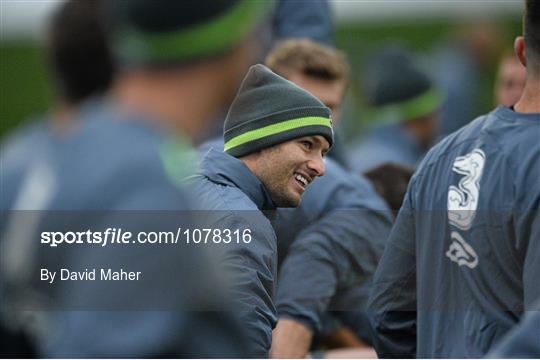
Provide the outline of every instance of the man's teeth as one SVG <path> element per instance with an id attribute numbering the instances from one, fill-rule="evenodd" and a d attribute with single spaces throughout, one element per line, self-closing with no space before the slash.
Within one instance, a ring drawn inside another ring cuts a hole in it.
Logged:
<path id="1" fill-rule="evenodd" d="M 304 187 L 308 185 L 308 181 L 303 176 L 299 174 L 295 174 L 295 179 L 303 183 Z"/>

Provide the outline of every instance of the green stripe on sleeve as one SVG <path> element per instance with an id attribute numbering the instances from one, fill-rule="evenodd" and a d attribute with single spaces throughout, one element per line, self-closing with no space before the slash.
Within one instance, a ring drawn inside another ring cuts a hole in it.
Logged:
<path id="1" fill-rule="evenodd" d="M 224 151 L 226 151 L 249 142 L 276 134 L 294 129 L 307 126 L 325 126 L 332 128 L 331 120 L 323 117 L 303 117 L 274 124 L 244 133 L 233 138 L 225 143 L 224 147 Z"/>

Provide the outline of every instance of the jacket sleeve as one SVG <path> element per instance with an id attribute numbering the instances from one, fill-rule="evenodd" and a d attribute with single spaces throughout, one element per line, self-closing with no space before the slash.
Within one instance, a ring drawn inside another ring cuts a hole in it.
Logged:
<path id="1" fill-rule="evenodd" d="M 540 358 L 540 301 L 533 306 L 534 310 L 526 312 L 520 324 L 518 325 L 503 338 L 487 356 L 487 358 L 493 358 L 497 359 L 504 358 Z"/>
<path id="2" fill-rule="evenodd" d="M 242 240 L 238 243 L 232 242 L 223 247 L 221 263 L 229 276 L 229 290 L 243 327 L 250 343 L 248 351 L 249 356 L 259 358 L 267 358 L 271 343 L 272 330 L 277 322 L 273 298 L 277 261 L 276 239 L 270 224 L 262 215 L 258 216 L 250 214 L 242 214 L 229 217 L 225 224 L 231 229 L 250 230 L 250 242 L 245 244 Z"/>
<path id="3" fill-rule="evenodd" d="M 374 333 L 373 342 L 379 358 L 411 358 L 416 356 L 416 281 L 415 258 L 415 239 L 414 216 L 411 199 L 411 185 L 410 187 L 387 243 L 373 280 L 373 285 L 368 308 L 368 314 Z"/>
<path id="4" fill-rule="evenodd" d="M 515 232 L 515 247 L 522 262 L 523 300 L 524 311 L 530 310 L 532 304 L 540 298 L 540 286 L 538 286 L 538 276 L 540 270 L 540 183 L 538 180 L 539 168 L 537 160 L 540 155 L 540 146 L 531 152 L 529 158 L 524 160 L 523 167 L 525 169 L 523 174 L 516 175 L 517 181 L 514 186 L 516 190 L 515 201 L 513 209 L 513 228 Z"/>
<path id="5" fill-rule="evenodd" d="M 277 308 L 279 317 L 291 318 L 303 323 L 315 331 L 321 331 L 321 319 L 338 289 L 346 289 L 370 280 L 375 270 L 391 225 L 386 213 L 372 210 L 346 209 L 331 211 L 304 230 L 297 236 L 280 270 L 277 298 Z"/>
<path id="6" fill-rule="evenodd" d="M 540 287 L 538 284 L 538 275 L 540 271 L 540 212 L 539 208 L 531 211 L 528 217 L 530 220 L 530 226 L 527 227 L 530 229 L 530 234 L 528 237 L 528 244 L 525 257 L 523 272 L 524 302 L 525 310 L 530 310 L 533 302 L 540 298 Z"/>

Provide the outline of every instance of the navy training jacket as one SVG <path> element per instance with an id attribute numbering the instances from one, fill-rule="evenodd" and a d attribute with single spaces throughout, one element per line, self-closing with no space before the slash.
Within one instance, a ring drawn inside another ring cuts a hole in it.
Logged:
<path id="1" fill-rule="evenodd" d="M 392 224 L 392 214 L 386 204 L 375 191 L 366 178 L 348 172 L 332 159 L 325 158 L 325 176 L 316 178 L 306 189 L 298 208 L 279 208 L 272 222 L 277 235 L 277 245 L 280 270 L 276 298 L 277 316 L 292 318 L 304 324 L 317 333 L 323 326 L 323 318 L 328 310 L 364 311 L 367 303 L 372 277 L 374 273 Z M 223 148 L 223 140 L 218 138 L 203 144 L 198 149 L 201 156 L 212 148 L 219 150 Z M 362 338 L 370 342 L 369 331 L 360 328 Z"/>
<path id="2" fill-rule="evenodd" d="M 446 138 L 429 152 L 409 184 L 408 191 L 376 273 L 370 303 L 373 325 L 377 333 L 375 346 L 380 357 L 456 358 L 463 357 L 482 357 L 518 322 L 523 311 L 531 309 L 534 300 L 540 298 L 540 288 L 537 276 L 540 271 L 540 220 L 539 212 L 540 194 L 540 114 L 521 114 L 504 107 L 499 107 L 487 115 L 479 118 Z"/>
<path id="3" fill-rule="evenodd" d="M 277 267 L 277 246 L 275 234 L 270 222 L 261 210 L 273 210 L 274 206 L 262 183 L 242 161 L 221 151 L 210 149 L 202 160 L 200 174 L 189 179 L 195 186 L 195 193 L 207 218 L 205 226 L 209 226 L 214 229 L 249 230 L 251 234 L 251 241 L 247 243 L 235 237 L 227 244 L 212 245 L 217 250 L 220 263 L 231 276 L 230 289 L 238 307 L 241 322 L 250 340 L 249 352 L 250 356 L 261 358 L 267 357 L 271 346 L 272 332 L 277 320 L 273 300 Z"/>

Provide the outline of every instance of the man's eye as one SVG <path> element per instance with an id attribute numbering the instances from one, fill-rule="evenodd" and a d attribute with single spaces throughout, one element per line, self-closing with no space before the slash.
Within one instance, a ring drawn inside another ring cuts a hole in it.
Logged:
<path id="1" fill-rule="evenodd" d="M 310 141 L 305 140 L 303 141 L 302 142 L 302 143 L 308 150 L 312 148 L 312 142 Z"/>

